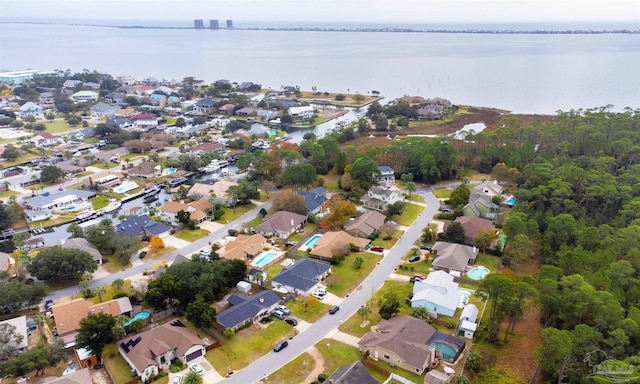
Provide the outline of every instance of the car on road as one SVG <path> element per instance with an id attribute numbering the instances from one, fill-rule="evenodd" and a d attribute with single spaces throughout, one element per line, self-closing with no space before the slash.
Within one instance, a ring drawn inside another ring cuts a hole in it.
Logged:
<path id="1" fill-rule="evenodd" d="M 441 212 L 446 213 L 450 213 L 451 211 L 451 209 L 447 207 L 443 207 L 442 209 L 441 207 Z"/>
<path id="2" fill-rule="evenodd" d="M 280 341 L 275 345 L 273 349 L 275 352 L 279 352 L 280 351 L 288 346 L 288 342 L 285 340 L 281 340 L 283 341 Z"/>
<path id="3" fill-rule="evenodd" d="M 372 251 L 377 252 L 383 252 L 384 250 L 384 248 L 379 246 L 373 246 L 369 249 Z"/>
<path id="4" fill-rule="evenodd" d="M 409 262 L 415 262 L 419 261 L 421 257 L 417 255 L 413 256 L 409 258 Z"/>
<path id="5" fill-rule="evenodd" d="M 275 317 L 282 320 L 285 318 L 285 314 L 281 311 L 277 309 L 270 313 Z"/>
<path id="6" fill-rule="evenodd" d="M 333 315 L 334 314 L 340 309 L 339 306 L 335 305 L 333 306 L 329 309 L 329 314 Z"/>
<path id="7" fill-rule="evenodd" d="M 280 305 L 276 307 L 276 310 L 278 310 L 285 314 L 286 315 L 290 315 L 291 313 L 291 311 L 287 307 L 283 305 Z"/>
<path id="8" fill-rule="evenodd" d="M 296 319 L 289 317 L 284 320 L 284 321 L 293 326 L 295 326 L 299 323 L 298 322 Z"/>
<path id="9" fill-rule="evenodd" d="M 190 369 L 200 375 L 203 375 L 204 373 L 204 371 L 202 367 L 197 363 L 193 363 L 192 365 L 191 363 Z"/>
<path id="10" fill-rule="evenodd" d="M 421 250 L 427 250 L 431 251 L 432 249 L 432 247 L 426 244 L 421 244 L 420 247 Z"/>
<path id="11" fill-rule="evenodd" d="M 182 375 L 179 374 L 175 376 L 172 382 L 172 384 L 181 384 L 182 380 Z"/>

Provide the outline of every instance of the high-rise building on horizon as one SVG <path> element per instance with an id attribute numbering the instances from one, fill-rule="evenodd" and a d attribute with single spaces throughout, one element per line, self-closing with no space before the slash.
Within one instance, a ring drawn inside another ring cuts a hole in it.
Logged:
<path id="1" fill-rule="evenodd" d="M 228 19 L 227 21 L 226 19 L 226 28 L 229 29 L 233 29 L 233 20 Z"/>
<path id="2" fill-rule="evenodd" d="M 219 20 L 217 19 L 210 19 L 209 22 L 209 28 L 215 30 L 220 28 L 219 25 Z"/>
<path id="3" fill-rule="evenodd" d="M 203 19 L 194 19 L 194 28 L 197 29 L 204 29 L 204 24 Z"/>

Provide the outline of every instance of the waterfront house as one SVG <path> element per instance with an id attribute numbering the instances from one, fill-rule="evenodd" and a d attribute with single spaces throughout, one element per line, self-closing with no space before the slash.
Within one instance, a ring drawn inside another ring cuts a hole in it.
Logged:
<path id="1" fill-rule="evenodd" d="M 299 107 L 290 107 L 288 110 L 289 115 L 295 120 L 302 120 L 312 118 L 316 112 L 312 106 L 301 106 Z"/>
<path id="2" fill-rule="evenodd" d="M 17 115 L 22 119 L 29 117 L 33 117 L 37 119 L 40 119 L 44 117 L 44 111 L 43 107 L 31 101 L 29 101 L 24 104 L 18 108 Z"/>
<path id="3" fill-rule="evenodd" d="M 89 199 L 94 197 L 96 195 L 94 191 L 88 191 L 74 189 L 52 193 L 47 196 L 41 195 L 26 199 L 25 208 L 35 210 L 50 209 L 48 210 L 56 209 L 66 211 L 79 211 L 91 206 Z"/>
<path id="4" fill-rule="evenodd" d="M 384 188 L 389 188 L 395 185 L 395 175 L 394 171 L 391 167 L 385 166 L 378 166 L 379 174 L 375 175 L 376 179 L 376 183 L 380 186 Z"/>
<path id="5" fill-rule="evenodd" d="M 148 161 L 144 161 L 126 170 L 127 175 L 132 176 L 145 178 L 149 179 L 155 177 L 157 172 L 156 170 L 157 164 L 153 162 Z"/>
<path id="6" fill-rule="evenodd" d="M 413 286 L 413 294 L 411 300 L 411 308 L 423 307 L 427 309 L 432 317 L 437 317 L 437 315 L 454 316 L 460 297 L 458 289 L 458 284 L 454 282 L 454 277 L 443 271 L 435 271 L 428 274 L 426 279 L 416 281 Z"/>
<path id="7" fill-rule="evenodd" d="M 26 251 L 31 251 L 35 249 L 40 248 L 45 246 L 45 241 L 43 237 L 34 237 L 36 238 L 31 238 L 25 241 L 24 244 L 21 248 Z"/>
<path id="8" fill-rule="evenodd" d="M 237 183 L 229 181 L 222 180 L 216 182 L 212 185 L 197 183 L 194 184 L 189 191 L 187 196 L 194 199 L 204 199 L 209 200 L 212 191 L 215 195 L 215 200 L 216 204 L 222 204 L 228 206 L 234 204 L 227 192 L 230 186 L 238 185 Z"/>
<path id="9" fill-rule="evenodd" d="M 318 214 L 322 208 L 322 204 L 327 201 L 326 195 L 328 191 L 323 187 L 317 187 L 310 191 L 298 191 L 297 194 L 303 196 L 304 200 L 304 206 L 308 213 Z"/>
<path id="10" fill-rule="evenodd" d="M 93 91 L 83 90 L 84 91 L 79 91 L 74 93 L 71 97 L 74 101 L 79 102 L 88 102 L 97 101 L 99 96 L 99 94 L 98 93 Z"/>
<path id="11" fill-rule="evenodd" d="M 101 265 L 103 261 L 103 258 L 99 251 L 90 243 L 84 238 L 78 237 L 80 238 L 74 238 L 66 239 L 62 240 L 61 247 L 65 249 L 75 249 L 83 251 L 88 253 L 96 263 L 96 264 Z"/>
<path id="12" fill-rule="evenodd" d="M 190 219 L 200 223 L 206 220 L 207 218 L 206 210 L 214 207 L 211 203 L 204 199 L 201 199 L 196 201 L 185 204 L 184 201 L 177 202 L 173 201 L 169 201 L 159 208 L 162 220 L 173 225 L 178 225 L 177 214 L 180 211 L 190 212 Z"/>
<path id="13" fill-rule="evenodd" d="M 329 264 L 306 258 L 299 260 L 291 266 L 282 270 L 279 274 L 272 278 L 272 286 L 280 290 L 300 295 L 309 295 L 320 285 L 321 281 L 329 275 L 331 271 L 331 265 Z"/>
<path id="14" fill-rule="evenodd" d="M 450 272 L 454 271 L 459 274 L 463 274 L 467 269 L 467 267 L 473 265 L 477 256 L 478 252 L 477 248 L 461 244 L 444 242 L 437 241 L 432 248 L 432 253 L 436 254 L 431 266 L 436 270 L 442 270 L 446 272 Z"/>
<path id="15" fill-rule="evenodd" d="M 189 149 L 189 152 L 195 154 L 212 153 L 210 152 L 224 153 L 224 152 L 226 148 L 225 144 L 221 143 L 204 143 L 197 146 L 194 146 Z"/>
<path id="16" fill-rule="evenodd" d="M 343 227 L 346 232 L 353 236 L 364 238 L 368 238 L 373 232 L 380 229 L 385 222 L 386 216 L 379 212 L 375 211 L 370 211 L 346 222 Z"/>
<path id="17" fill-rule="evenodd" d="M 359 251 L 364 251 L 370 243 L 370 240 L 365 238 L 354 237 L 343 231 L 339 231 L 335 232 L 327 232 L 319 239 L 316 242 L 313 249 L 311 249 L 309 254 L 314 257 L 325 260 L 329 260 L 336 256 L 345 252 L 345 249 Z"/>
<path id="18" fill-rule="evenodd" d="M 205 343 L 181 321 L 176 319 L 157 327 L 124 339 L 118 343 L 118 348 L 121 355 L 140 379 L 144 382 L 155 376 L 163 369 L 168 369 L 173 359 L 179 359 L 181 363 L 187 364 L 200 357 L 205 355 Z"/>
<path id="19" fill-rule="evenodd" d="M 367 194 L 361 199 L 363 208 L 372 209 L 383 212 L 387 209 L 387 205 L 395 203 L 403 200 L 403 196 L 399 191 L 387 189 L 377 186 L 371 186 L 367 192 Z"/>
<path id="20" fill-rule="evenodd" d="M 144 240 L 149 239 L 154 236 L 164 238 L 170 235 L 171 227 L 161 222 L 152 220 L 146 215 L 132 215 L 119 223 L 115 228 L 115 233 L 120 233 L 138 237 Z"/>
<path id="21" fill-rule="evenodd" d="M 273 291 L 267 290 L 258 293 L 252 296 L 248 296 L 236 294 L 232 294 L 227 300 L 232 307 L 220 313 L 216 317 L 216 321 L 226 329 L 229 328 L 237 331 L 240 327 L 252 325 L 264 317 L 269 316 L 271 312 L 276 308 L 280 301 L 280 297 Z"/>
<path id="22" fill-rule="evenodd" d="M 263 109 L 257 109 L 256 114 L 258 119 L 264 121 L 268 121 L 274 119 L 278 117 L 278 113 L 275 111 Z"/>
<path id="23" fill-rule="evenodd" d="M 286 211 L 278 211 L 265 217 L 262 223 L 255 228 L 256 231 L 268 237 L 275 236 L 285 239 L 298 230 L 302 230 L 307 220 L 306 216 Z"/>

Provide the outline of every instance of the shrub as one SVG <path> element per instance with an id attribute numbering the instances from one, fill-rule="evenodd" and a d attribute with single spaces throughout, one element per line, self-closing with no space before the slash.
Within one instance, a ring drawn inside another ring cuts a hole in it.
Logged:
<path id="1" fill-rule="evenodd" d="M 335 100 L 337 101 L 341 101 L 345 100 L 346 96 L 342 94 L 338 94 L 335 96 Z"/>
<path id="2" fill-rule="evenodd" d="M 322 374 L 318 374 L 318 382 L 323 383 L 329 376 L 327 374 L 321 373 Z"/>
<path id="3" fill-rule="evenodd" d="M 116 299 L 125 297 L 129 297 L 128 296 L 126 293 L 122 292 L 117 292 L 119 293 L 114 294 L 112 298 L 112 299 Z"/>
<path id="4" fill-rule="evenodd" d="M 142 251 L 141 253 L 140 251 L 139 258 L 141 259 L 145 258 L 147 254 L 147 251 Z"/>

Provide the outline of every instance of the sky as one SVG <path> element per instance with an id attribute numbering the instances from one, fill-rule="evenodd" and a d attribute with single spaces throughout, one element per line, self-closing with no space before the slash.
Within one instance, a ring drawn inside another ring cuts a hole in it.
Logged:
<path id="1" fill-rule="evenodd" d="M 309 22 L 329 21 L 370 22 L 454 22 L 493 23 L 497 22 L 620 21 L 640 21 L 640 0 L 634 0 L 0 0 L 0 20 L 57 19 L 76 19 L 89 20 L 106 19 L 129 20 L 157 20 L 226 19 L 276 22 L 280 21 Z"/>

